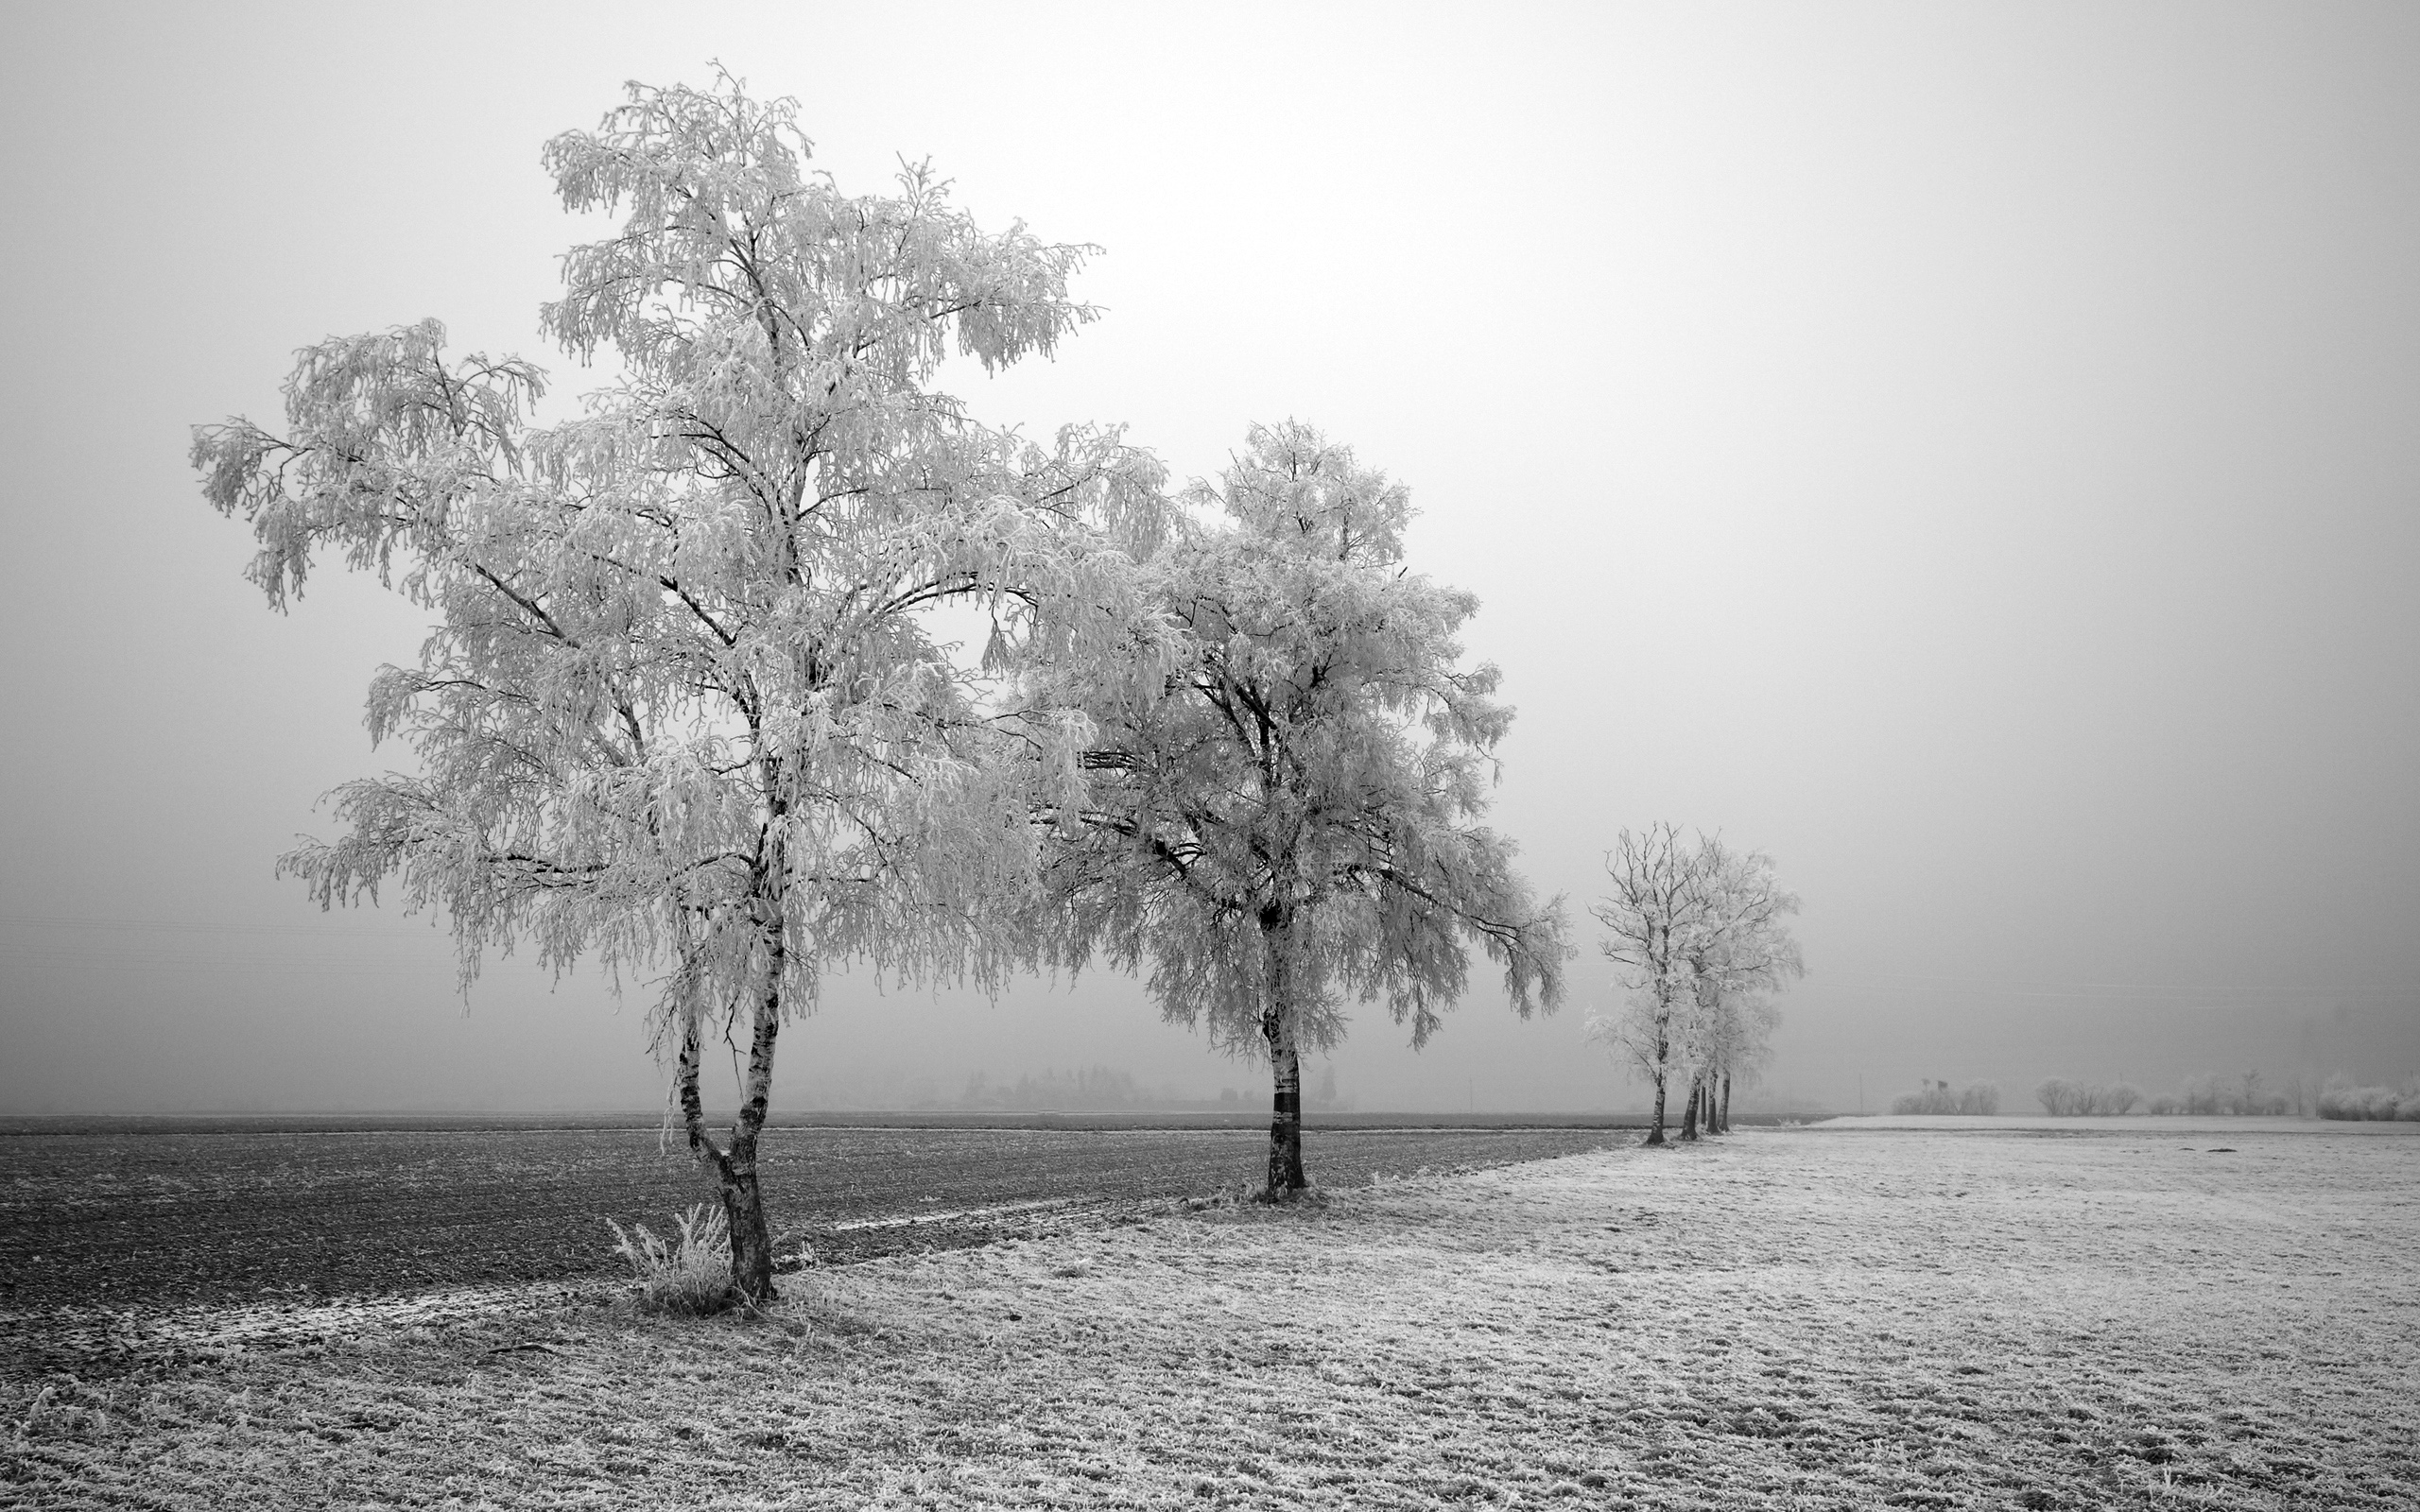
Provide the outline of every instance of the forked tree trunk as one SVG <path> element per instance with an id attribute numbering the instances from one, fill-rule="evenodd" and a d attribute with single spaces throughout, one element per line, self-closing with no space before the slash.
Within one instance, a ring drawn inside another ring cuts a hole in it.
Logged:
<path id="1" fill-rule="evenodd" d="M 772 1248 L 755 1165 L 754 1141 L 751 1138 L 744 1167 L 735 1160 L 735 1175 L 721 1181 L 721 1195 L 730 1231 L 734 1282 L 740 1296 L 751 1304 L 760 1306 L 775 1298 Z"/>
<path id="2" fill-rule="evenodd" d="M 728 1227 L 733 1281 L 740 1299 L 758 1307 L 775 1299 L 772 1245 L 757 1176 L 758 1140 L 768 1113 L 775 1044 L 779 1030 L 782 950 L 777 934 L 771 948 L 768 984 L 754 1005 L 751 1050 L 742 1102 L 727 1146 L 717 1144 L 705 1126 L 700 1085 L 701 1023 L 694 1012 L 684 1023 L 678 1072 L 680 1096 L 689 1145 L 700 1161 L 715 1172 Z"/>
<path id="3" fill-rule="evenodd" d="M 1283 1201 L 1308 1188 L 1302 1155 L 1302 1104 L 1299 1050 L 1296 1038 L 1291 964 L 1288 950 L 1290 919 L 1274 911 L 1262 914 L 1268 997 L 1262 1026 L 1272 1066 L 1273 1095 L 1265 1201 Z"/>

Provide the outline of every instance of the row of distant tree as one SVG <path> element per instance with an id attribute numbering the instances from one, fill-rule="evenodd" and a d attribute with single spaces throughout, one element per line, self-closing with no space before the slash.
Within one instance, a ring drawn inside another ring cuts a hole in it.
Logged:
<path id="1" fill-rule="evenodd" d="M 1591 910 L 1606 931 L 1599 949 L 1616 966 L 1625 1000 L 1617 1013 L 1592 1015 L 1589 1035 L 1653 1091 L 1653 1121 L 1647 1143 L 1664 1144 L 1668 1098 L 1674 1087 L 1685 1089 L 1680 1139 L 1728 1130 L 1734 1085 L 1751 1081 L 1769 1058 L 1771 1037 L 1780 1019 L 1770 995 L 1805 971 L 1801 953 L 1787 924 L 1800 901 L 1778 885 L 1772 857 L 1702 834 L 1685 841 L 1674 826 L 1661 822 L 1637 834 L 1625 830 L 1605 860 L 1611 889 Z"/>
<path id="2" fill-rule="evenodd" d="M 2047 1078 L 2034 1092 L 2041 1108 L 2054 1116 L 2121 1116 L 2139 1111 L 2152 1115 L 2298 1116 L 2350 1120 L 2420 1120 L 2420 1078 L 2397 1088 L 2356 1085 L 2352 1078 L 2339 1074 L 2323 1083 L 2311 1075 L 2295 1076 L 2273 1088 L 2256 1071 L 2234 1076 L 2198 1075 L 2187 1078 L 2176 1093 L 2152 1096 L 2129 1081 L 2088 1083 L 2059 1077 Z M 1894 1097 L 1891 1111 L 1903 1115 L 1997 1114 L 2001 1109 L 1997 1086 L 1981 1081 L 1953 1089 L 1948 1082 L 1927 1080 L 1918 1091 Z"/>
<path id="3" fill-rule="evenodd" d="M 1954 1090 L 1949 1082 L 1927 1079 L 1917 1091 L 1898 1095 L 1892 1104 L 1892 1113 L 1898 1115 L 1996 1115 L 2000 1110 L 2000 1093 L 1996 1085 L 1979 1081 Z"/>
<path id="4" fill-rule="evenodd" d="M 2335 1119 L 2420 1122 L 2420 1077 L 2408 1080 L 2398 1088 L 2356 1085 L 2348 1076 L 2332 1079 L 2320 1096 L 2318 1108 L 2320 1117 Z"/>
<path id="5" fill-rule="evenodd" d="M 959 1110 L 1070 1111 L 1239 1110 L 1247 1105 L 1234 1087 L 1222 1088 L 1217 1098 L 1185 1097 L 1170 1086 L 1150 1087 L 1137 1081 L 1131 1073 L 1096 1064 L 1074 1071 L 1050 1070 L 1019 1075 L 1015 1081 L 996 1080 L 981 1070 L 971 1074 L 960 1097 L 954 1102 L 934 1101 L 929 1107 Z M 1317 1083 L 1304 1089 L 1304 1105 L 1307 1111 L 1349 1110 L 1352 1102 L 1339 1093 L 1334 1068 L 1327 1067 Z"/>

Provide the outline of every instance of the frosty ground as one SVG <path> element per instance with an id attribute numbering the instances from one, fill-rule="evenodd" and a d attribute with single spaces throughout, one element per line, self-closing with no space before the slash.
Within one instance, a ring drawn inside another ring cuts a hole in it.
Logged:
<path id="1" fill-rule="evenodd" d="M 425 1300 L 312 1334 L 307 1317 L 264 1332 L 232 1310 L 103 1379 L 57 1374 L 0 1390 L 0 1497 L 46 1505 L 1409 1506 L 1469 1503 L 1668 1507 L 2411 1507 L 2420 1494 L 2420 1140 L 2131 1119 L 2127 1127 L 2050 1134 L 2018 1127 L 1746 1131 L 1694 1149 L 1616 1151 L 1341 1191 L 1303 1212 L 1215 1207 L 987 1248 L 893 1258 L 792 1277 L 770 1315 L 694 1322 L 643 1317 L 613 1290 L 562 1285 Z"/>

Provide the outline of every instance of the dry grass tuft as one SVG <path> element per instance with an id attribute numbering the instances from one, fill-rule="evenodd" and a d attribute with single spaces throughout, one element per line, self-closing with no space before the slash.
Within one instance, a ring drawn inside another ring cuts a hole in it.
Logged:
<path id="1" fill-rule="evenodd" d="M 659 1236 L 642 1223 L 626 1232 L 616 1221 L 607 1220 L 615 1236 L 614 1252 L 628 1260 L 639 1283 L 639 1305 L 643 1311 L 680 1315 L 710 1315 L 731 1309 L 739 1299 L 733 1278 L 727 1216 L 720 1209 L 700 1204 L 676 1216 L 677 1235 L 669 1239 Z"/>
<path id="2" fill-rule="evenodd" d="M 1325 1190 L 1315 1184 L 1305 1188 L 1291 1190 L 1273 1190 L 1266 1186 L 1254 1189 L 1249 1197 L 1252 1202 L 1263 1207 L 1314 1211 L 1327 1206 L 1329 1198 Z"/>

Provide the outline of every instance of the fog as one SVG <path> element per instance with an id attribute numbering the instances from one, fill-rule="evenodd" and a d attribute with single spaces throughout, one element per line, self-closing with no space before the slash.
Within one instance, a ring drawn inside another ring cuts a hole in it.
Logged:
<path id="1" fill-rule="evenodd" d="M 220 8 L 212 15 L 16 8 L 0 19 L 7 203 L 0 786 L 0 1111 L 648 1108 L 665 1095 L 645 1026 L 649 986 L 493 959 L 465 1000 L 441 924 L 385 908 L 323 916 L 271 867 L 337 782 L 410 760 L 367 743 L 361 696 L 375 666 L 414 657 L 426 625 L 403 600 L 331 570 L 283 617 L 242 579 L 249 532 L 207 509 L 184 460 L 191 425 L 240 413 L 273 421 L 295 348 L 435 315 L 458 351 L 521 352 L 553 371 L 552 416 L 596 381 L 536 335 L 561 251 L 598 232 L 555 207 L 537 148 L 614 105 L 623 78 L 704 83 L 717 58 L 760 94 L 795 94 L 820 164 L 858 193 L 927 155 L 984 224 L 1101 246 L 1078 285 L 1106 315 L 1047 362 L 944 380 L 991 423 L 1123 422 L 1181 478 L 1213 472 L 1254 421 L 1311 421 L 1413 490 L 1412 565 L 1481 596 L 1468 644 L 1518 707 L 1494 814 L 1541 894 L 1565 893 L 1581 954 L 1562 1013 L 1521 1022 L 1485 977 L 1421 1053 L 1372 1005 L 1323 1069 L 1362 1110 L 1597 1110 L 1641 1104 L 1582 1027 L 1616 996 L 1586 912 L 1615 834 L 1664 818 L 1770 851 L 1797 893 L 1808 977 L 1788 993 L 1770 1082 L 1742 1107 L 1877 1108 L 1922 1077 L 1997 1080 L 2019 1109 L 2042 1076 L 2126 1076 L 2156 1091 L 2193 1073 L 2420 1074 L 2420 14 L 2401 6 L 1849 7 L 1220 8 L 1214 21 L 1105 8 L 717 7 L 705 18 L 648 7 Z M 1266 1097 L 1266 1073 L 1158 1020 L 1137 984 L 1109 972 L 1004 991 L 881 983 L 851 971 L 784 1041 L 776 1107 L 893 1107 L 1097 1064 L 1180 1098 Z"/>

